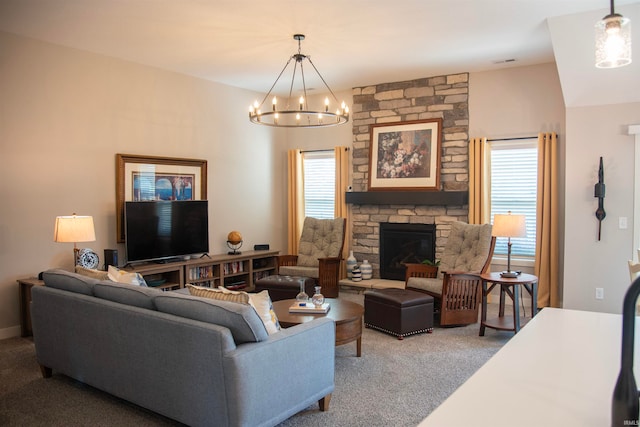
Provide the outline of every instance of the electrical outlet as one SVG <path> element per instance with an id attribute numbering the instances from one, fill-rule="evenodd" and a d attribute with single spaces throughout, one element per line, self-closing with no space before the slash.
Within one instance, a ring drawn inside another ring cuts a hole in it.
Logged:
<path id="1" fill-rule="evenodd" d="M 627 229 L 628 226 L 627 221 L 627 217 L 619 217 L 619 229 Z"/>
<path id="2" fill-rule="evenodd" d="M 599 300 L 603 300 L 604 298 L 604 289 L 602 288 L 595 288 L 595 298 Z"/>

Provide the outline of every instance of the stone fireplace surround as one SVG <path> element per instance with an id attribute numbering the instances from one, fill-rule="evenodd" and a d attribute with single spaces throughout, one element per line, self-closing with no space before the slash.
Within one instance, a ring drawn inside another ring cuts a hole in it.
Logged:
<path id="1" fill-rule="evenodd" d="M 352 171 L 352 186 L 354 193 L 347 193 L 346 200 L 351 210 L 351 249 L 360 264 L 365 258 L 372 264 L 375 278 L 380 278 L 379 242 L 380 238 L 380 223 L 436 224 L 436 259 L 440 258 L 453 221 L 468 221 L 468 129 L 469 122 L 468 113 L 468 73 L 463 73 L 353 88 L 352 126 L 353 130 Z M 390 123 L 442 117 L 443 122 L 440 167 L 441 191 L 406 191 L 399 199 L 397 192 L 368 192 L 370 124 Z M 396 193 L 393 197 L 384 193 Z"/>

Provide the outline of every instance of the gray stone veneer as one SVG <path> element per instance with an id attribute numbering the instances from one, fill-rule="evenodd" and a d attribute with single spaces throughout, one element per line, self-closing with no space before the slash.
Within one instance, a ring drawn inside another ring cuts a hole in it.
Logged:
<path id="1" fill-rule="evenodd" d="M 440 167 L 440 191 L 468 191 L 468 77 L 468 73 L 462 73 L 357 88 L 353 89 L 352 123 L 353 135 L 352 166 L 352 191 L 367 191 L 369 168 L 370 125 L 435 118 L 441 118 L 443 122 Z M 375 278 L 379 278 L 379 222 L 436 224 L 436 259 L 441 254 L 449 232 L 451 222 L 458 220 L 468 222 L 468 206 L 376 205 L 356 205 L 352 206 L 352 250 L 359 263 L 366 259 L 372 264 Z"/>

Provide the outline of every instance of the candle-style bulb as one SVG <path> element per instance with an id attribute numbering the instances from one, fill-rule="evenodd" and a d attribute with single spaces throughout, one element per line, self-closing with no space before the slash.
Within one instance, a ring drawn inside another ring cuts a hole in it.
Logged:
<path id="1" fill-rule="evenodd" d="M 299 102 L 300 110 L 303 110 L 304 101 L 304 97 L 301 96 L 299 100 Z"/>
<path id="2" fill-rule="evenodd" d="M 272 102 L 272 110 L 275 111 L 276 111 L 277 100 L 275 96 L 274 95 Z"/>
<path id="3" fill-rule="evenodd" d="M 327 96 L 325 99 L 325 112 L 328 112 L 329 106 L 329 100 Z"/>

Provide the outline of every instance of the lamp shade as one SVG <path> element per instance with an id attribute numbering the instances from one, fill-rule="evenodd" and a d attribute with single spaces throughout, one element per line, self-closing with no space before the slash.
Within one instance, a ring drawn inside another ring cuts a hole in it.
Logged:
<path id="1" fill-rule="evenodd" d="M 525 215 L 514 215 L 510 214 L 495 214 L 492 230 L 492 235 L 498 237 L 526 237 L 526 219 Z"/>
<path id="2" fill-rule="evenodd" d="M 629 19 L 617 14 L 612 13 L 596 23 L 595 28 L 595 64 L 597 68 L 614 68 L 627 65 L 632 62 L 631 39 L 631 24 Z"/>
<path id="3" fill-rule="evenodd" d="M 60 216 L 56 217 L 54 232 L 54 242 L 90 242 L 96 240 L 93 220 L 93 216 L 79 216 L 74 214 L 70 216 Z"/>

